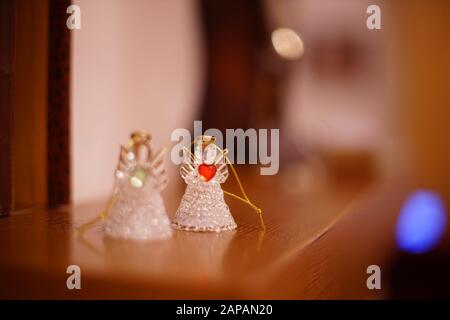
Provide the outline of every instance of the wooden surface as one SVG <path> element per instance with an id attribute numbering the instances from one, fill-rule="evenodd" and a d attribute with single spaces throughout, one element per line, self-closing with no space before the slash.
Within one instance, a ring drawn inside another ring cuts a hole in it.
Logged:
<path id="1" fill-rule="evenodd" d="M 256 215 L 252 210 L 237 201 L 226 198 L 239 226 L 235 232 L 213 233 L 195 233 L 176 231 L 172 239 L 160 242 L 143 242 L 108 239 L 104 237 L 101 224 L 87 232 L 83 237 L 77 236 L 75 228 L 98 214 L 104 204 L 82 207 L 34 208 L 0 219 L 0 298 L 180 298 L 184 299 L 201 298 L 381 298 L 389 296 L 388 288 L 374 292 L 366 288 L 366 267 L 371 264 L 385 265 L 393 252 L 393 232 L 389 233 L 398 206 L 399 188 L 390 183 L 376 183 L 358 182 L 333 184 L 311 193 L 290 195 L 276 178 L 248 179 L 248 192 L 265 211 L 266 232 L 261 232 Z M 66 285 L 66 267 L 72 264 L 80 265 L 82 274 L 82 290 L 67 290 Z M 185 186 L 180 185 L 164 193 L 168 210 L 173 215 Z"/>

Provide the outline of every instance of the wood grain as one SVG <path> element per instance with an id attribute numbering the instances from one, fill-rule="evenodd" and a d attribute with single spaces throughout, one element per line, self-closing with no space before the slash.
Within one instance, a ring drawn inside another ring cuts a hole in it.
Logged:
<path id="1" fill-rule="evenodd" d="M 231 199 L 227 200 L 239 226 L 235 232 L 213 233 L 195 233 L 176 231 L 172 239 L 161 242 L 138 242 L 104 238 L 101 224 L 86 232 L 83 238 L 76 235 L 75 228 L 98 214 L 104 204 L 82 207 L 36 208 L 0 220 L 0 241 L 3 245 L 0 261 L 0 298 L 7 298 L 181 298 L 186 299 L 209 298 L 378 298 L 386 296 L 386 291 L 374 293 L 366 289 L 366 269 L 370 262 L 383 264 L 393 246 L 390 240 L 379 246 L 379 234 L 372 228 L 373 220 L 390 223 L 394 211 L 387 207 L 383 197 L 388 190 L 384 187 L 369 186 L 365 182 L 331 186 L 313 194 L 303 195 L 287 195 L 276 182 L 255 182 L 250 184 L 249 193 L 255 197 L 254 201 L 264 208 L 268 228 L 264 234 L 259 228 L 257 217 L 249 208 Z M 82 290 L 66 290 L 66 267 L 71 264 L 80 265 L 82 272 Z M 182 186 L 165 194 L 168 210 L 173 213 L 181 196 Z M 383 214 L 377 215 L 372 210 L 383 208 Z M 365 211 L 367 204 L 371 207 L 371 211 Z"/>

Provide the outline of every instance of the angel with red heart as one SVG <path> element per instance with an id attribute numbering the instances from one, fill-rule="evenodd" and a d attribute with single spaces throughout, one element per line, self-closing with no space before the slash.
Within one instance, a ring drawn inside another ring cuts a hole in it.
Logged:
<path id="1" fill-rule="evenodd" d="M 172 226 L 177 229 L 191 231 L 211 231 L 218 232 L 235 229 L 237 226 L 224 199 L 224 193 L 221 187 L 228 177 L 228 170 L 226 161 L 227 149 L 223 150 L 215 144 L 215 137 L 202 135 L 196 138 L 194 142 L 194 154 L 187 148 L 183 148 L 184 158 L 180 173 L 187 185 L 185 193 L 183 196 L 179 207 L 172 222 Z"/>

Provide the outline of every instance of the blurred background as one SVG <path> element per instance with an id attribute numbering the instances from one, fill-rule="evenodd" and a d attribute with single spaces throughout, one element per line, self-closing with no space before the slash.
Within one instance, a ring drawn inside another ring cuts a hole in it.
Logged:
<path id="1" fill-rule="evenodd" d="M 449 297 L 450 277 L 445 271 L 450 265 L 450 246 L 447 228 L 447 210 L 450 197 L 450 150 L 449 146 L 450 96 L 450 44 L 449 40 L 450 2 L 443 0 L 374 1 L 356 0 L 265 0 L 237 1 L 215 0 L 72 0 L 1 0 L 1 66 L 0 117 L 1 149 L 0 200 L 2 216 L 38 205 L 72 204 L 76 206 L 105 201 L 111 193 L 119 146 L 127 141 L 131 130 L 144 129 L 151 133 L 155 148 L 173 146 L 170 136 L 175 128 L 193 129 L 193 120 L 203 120 L 203 129 L 280 128 L 280 172 L 274 176 L 256 177 L 251 166 L 237 166 L 257 183 L 276 184 L 273 194 L 303 197 L 333 186 L 336 181 L 400 181 L 406 183 L 411 192 L 401 196 L 405 199 L 397 221 L 397 245 L 402 252 L 393 263 L 392 297 Z M 67 8 L 72 3 L 81 8 L 81 30 L 69 30 L 66 26 Z M 381 29 L 369 30 L 365 23 L 371 14 L 365 11 L 371 3 L 381 7 Z M 181 185 L 177 167 L 167 160 L 172 185 Z M 408 288 L 411 276 L 421 280 L 418 287 Z"/>

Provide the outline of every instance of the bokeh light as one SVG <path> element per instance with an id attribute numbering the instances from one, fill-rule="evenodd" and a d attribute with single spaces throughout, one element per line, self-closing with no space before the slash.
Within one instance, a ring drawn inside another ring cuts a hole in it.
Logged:
<path id="1" fill-rule="evenodd" d="M 437 245 L 444 234 L 447 222 L 447 215 L 445 206 L 440 196 L 435 192 L 424 190 L 419 190 L 409 195 L 402 208 L 397 221 L 396 235 L 397 245 L 400 249 L 410 253 L 418 254 L 427 252 Z"/>
<path id="2" fill-rule="evenodd" d="M 273 31 L 271 37 L 273 46 L 276 52 L 282 57 L 286 59 L 292 60 L 300 58 L 304 52 L 304 45 L 302 40 L 298 34 L 294 30 L 287 28 L 280 28 Z"/>

